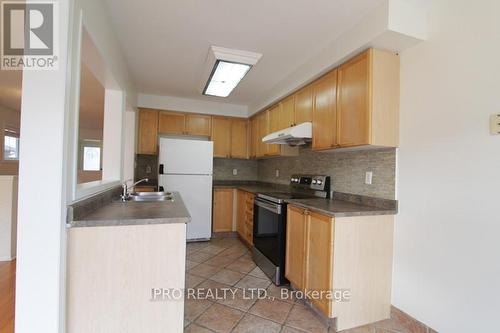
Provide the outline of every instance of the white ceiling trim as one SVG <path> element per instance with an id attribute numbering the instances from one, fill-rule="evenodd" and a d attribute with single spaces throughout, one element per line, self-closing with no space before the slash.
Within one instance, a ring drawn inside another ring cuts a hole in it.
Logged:
<path id="1" fill-rule="evenodd" d="M 138 106 L 140 107 L 174 111 L 188 112 L 214 115 L 240 117 L 248 117 L 248 106 L 233 104 L 184 98 L 171 96 L 165 96 L 146 94 L 138 94 Z"/>
<path id="2" fill-rule="evenodd" d="M 271 105 L 292 92 L 306 85 L 330 70 L 336 67 L 349 58 L 367 48 L 372 47 L 400 52 L 426 39 L 427 33 L 427 6 L 422 6 L 403 0 L 385 0 L 378 8 L 368 15 L 349 31 L 343 34 L 328 46 L 301 66 L 272 88 L 261 100 L 258 104 L 249 106 L 249 116 Z"/>

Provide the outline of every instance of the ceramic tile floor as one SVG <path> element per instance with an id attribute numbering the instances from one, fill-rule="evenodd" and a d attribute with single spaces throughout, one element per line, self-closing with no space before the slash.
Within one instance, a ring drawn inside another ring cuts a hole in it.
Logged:
<path id="1" fill-rule="evenodd" d="M 255 264 L 247 247 L 236 238 L 218 238 L 207 242 L 187 243 L 186 280 L 186 287 L 202 293 L 200 297 L 186 296 L 185 311 L 185 333 L 202 333 L 206 332 L 229 333 L 241 333 L 245 332 L 260 333 L 301 333 L 308 332 L 315 333 L 332 332 L 301 300 L 281 298 L 281 288 L 274 285 Z M 349 333 L 413 333 L 411 329 L 393 319 L 389 319 L 373 324 L 342 332 Z M 249 288 L 261 288 L 267 290 L 259 293 L 259 297 L 251 297 L 251 292 Z M 225 289 L 227 297 L 222 297 Z"/>

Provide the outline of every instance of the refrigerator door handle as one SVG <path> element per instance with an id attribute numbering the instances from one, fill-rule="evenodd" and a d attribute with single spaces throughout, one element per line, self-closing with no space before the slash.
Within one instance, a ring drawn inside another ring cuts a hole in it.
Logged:
<path id="1" fill-rule="evenodd" d="M 159 166 L 159 174 L 164 174 L 164 166 L 165 165 L 161 164 Z"/>

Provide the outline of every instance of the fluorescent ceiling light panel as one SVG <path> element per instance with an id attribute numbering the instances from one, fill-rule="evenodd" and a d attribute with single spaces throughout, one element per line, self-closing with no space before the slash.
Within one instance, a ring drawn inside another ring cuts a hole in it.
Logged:
<path id="1" fill-rule="evenodd" d="M 215 64 L 213 72 L 207 84 L 207 86 L 204 92 L 205 95 L 209 95 L 221 97 L 227 97 L 238 84 L 241 80 L 247 73 L 250 70 L 251 66 L 246 64 L 235 63 L 219 60 Z"/>
<path id="2" fill-rule="evenodd" d="M 207 59 L 205 67 L 205 72 L 201 90 L 204 95 L 223 97 L 229 96 L 230 94 L 252 67 L 260 59 L 262 55 L 257 53 L 245 51 L 228 49 L 214 46 L 211 46 Z"/>

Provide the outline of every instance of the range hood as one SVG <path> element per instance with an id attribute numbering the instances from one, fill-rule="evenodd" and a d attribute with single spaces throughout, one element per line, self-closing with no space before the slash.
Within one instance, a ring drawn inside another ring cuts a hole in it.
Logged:
<path id="1" fill-rule="evenodd" d="M 311 141 L 312 137 L 312 122 L 305 122 L 298 125 L 281 130 L 270 134 L 266 136 L 262 139 L 263 142 L 269 144 L 279 144 L 296 146 L 305 144 Z"/>

